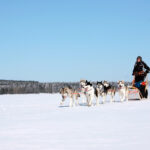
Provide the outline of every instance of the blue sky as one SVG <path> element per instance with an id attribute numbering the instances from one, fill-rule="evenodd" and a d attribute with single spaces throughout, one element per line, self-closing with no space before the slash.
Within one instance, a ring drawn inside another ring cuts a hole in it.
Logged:
<path id="1" fill-rule="evenodd" d="M 150 65 L 150 1 L 148 0 L 100 0 L 12 0 L 0 0 L 0 71 L 0 79 L 27 80 L 50 81 L 78 81 L 82 78 L 93 81 L 100 80 L 105 80 L 114 81 L 121 80 L 132 81 L 132 71 L 135 60 L 138 55 L 141 55 L 148 65 Z"/>

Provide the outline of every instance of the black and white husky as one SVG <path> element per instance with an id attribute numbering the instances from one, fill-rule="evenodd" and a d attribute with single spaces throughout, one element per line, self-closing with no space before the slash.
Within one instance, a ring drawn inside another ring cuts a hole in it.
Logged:
<path id="1" fill-rule="evenodd" d="M 98 106 L 99 102 L 101 96 L 102 98 L 102 103 L 104 103 L 106 98 L 106 94 L 103 83 L 102 84 L 102 80 L 101 82 L 97 82 L 96 87 L 96 94 L 97 102 L 96 102 Z"/>
<path id="2" fill-rule="evenodd" d="M 85 95 L 87 103 L 88 106 L 92 106 L 94 97 L 95 97 L 95 92 L 94 88 L 92 84 L 86 80 L 80 80 L 81 92 L 81 94 Z"/>
<path id="3" fill-rule="evenodd" d="M 106 81 L 102 82 L 97 82 L 96 92 L 97 94 L 96 93 L 97 97 L 98 100 L 101 95 L 102 99 L 102 102 L 105 103 L 106 99 L 106 98 L 109 94 L 111 96 L 111 100 L 109 101 L 113 102 L 114 100 L 115 95 L 116 91 L 116 88 Z"/>
<path id="4" fill-rule="evenodd" d="M 118 91 L 120 99 L 121 102 L 126 101 L 124 100 L 128 101 L 128 88 L 125 84 L 124 81 L 118 81 Z"/>

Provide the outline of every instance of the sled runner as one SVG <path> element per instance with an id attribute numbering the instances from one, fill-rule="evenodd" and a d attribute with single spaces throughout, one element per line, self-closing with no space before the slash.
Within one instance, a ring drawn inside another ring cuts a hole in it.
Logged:
<path id="1" fill-rule="evenodd" d="M 148 76 L 146 76 L 146 80 L 142 82 L 143 81 L 135 83 L 134 82 L 133 80 L 133 86 L 128 87 L 128 92 L 129 90 L 128 95 L 128 99 L 131 100 L 140 100 L 144 98 L 148 98 Z"/>

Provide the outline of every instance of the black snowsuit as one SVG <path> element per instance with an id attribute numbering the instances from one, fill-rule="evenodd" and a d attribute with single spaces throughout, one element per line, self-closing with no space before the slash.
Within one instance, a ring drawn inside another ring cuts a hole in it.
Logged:
<path id="1" fill-rule="evenodd" d="M 144 61 L 140 61 L 142 62 L 136 62 L 133 70 L 133 74 L 131 74 L 135 76 L 135 82 L 134 80 L 135 83 L 142 82 L 144 81 L 147 74 L 150 70 L 150 69 Z M 146 98 L 148 96 L 145 96 L 145 87 L 143 86 L 139 86 L 141 87 L 138 87 L 141 92 L 142 96 Z M 143 71 L 143 73 L 139 74 L 137 73 L 141 72 Z"/>
<path id="2" fill-rule="evenodd" d="M 150 71 L 150 67 L 143 61 L 139 62 L 136 62 L 133 70 L 133 75 L 137 72 L 145 71 L 143 70 L 146 69 L 147 73 Z"/>

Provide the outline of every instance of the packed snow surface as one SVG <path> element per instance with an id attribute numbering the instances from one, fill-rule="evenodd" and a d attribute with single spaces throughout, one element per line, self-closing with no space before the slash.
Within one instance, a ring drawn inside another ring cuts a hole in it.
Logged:
<path id="1" fill-rule="evenodd" d="M 66 101 L 63 107 L 59 107 L 59 104 L 62 97 L 58 94 L 28 94 L 26 95 L 1 95 L 0 98 L 0 150 L 150 150 L 150 100 L 132 101 L 120 103 L 117 95 L 116 98 L 116 102 L 112 103 L 108 102 L 97 107 L 95 106 L 89 107 L 82 105 L 82 101 L 80 100 L 81 105 L 76 107 L 68 108 L 69 100 Z"/>

